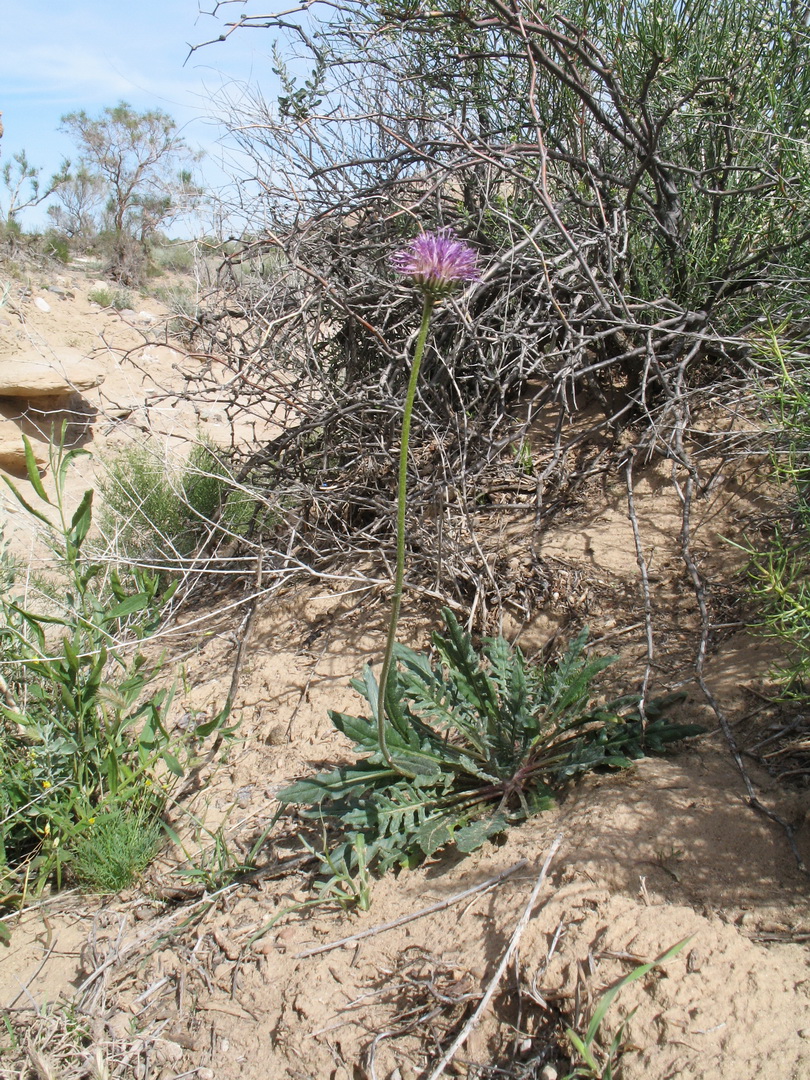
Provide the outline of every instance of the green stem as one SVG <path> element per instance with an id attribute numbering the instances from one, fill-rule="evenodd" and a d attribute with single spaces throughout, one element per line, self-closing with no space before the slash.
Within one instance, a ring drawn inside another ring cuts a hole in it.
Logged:
<path id="1" fill-rule="evenodd" d="M 400 451 L 397 508 L 397 538 L 395 579 L 388 633 L 380 677 L 377 707 L 377 727 L 380 750 L 388 766 L 403 776 L 413 777 L 413 774 L 395 763 L 388 748 L 385 731 L 386 724 L 385 709 L 386 690 L 393 665 L 393 656 L 404 582 L 405 542 L 405 523 L 407 496 L 407 470 L 410 429 L 418 377 L 424 351 L 430 320 L 435 301 L 431 296 L 426 294 L 420 327 L 407 392 L 403 415 Z"/>

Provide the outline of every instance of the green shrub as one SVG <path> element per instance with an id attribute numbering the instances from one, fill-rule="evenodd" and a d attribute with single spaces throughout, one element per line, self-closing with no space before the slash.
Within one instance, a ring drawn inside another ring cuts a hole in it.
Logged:
<path id="1" fill-rule="evenodd" d="M 129 290 L 122 289 L 98 288 L 91 291 L 88 295 L 89 300 L 98 304 L 102 307 L 108 308 L 112 308 L 117 311 L 128 309 L 132 309 L 135 303 L 135 299 L 133 295 Z"/>
<path id="2" fill-rule="evenodd" d="M 161 271 L 166 270 L 182 273 L 190 271 L 194 265 L 194 254 L 189 245 L 181 242 L 169 242 L 165 244 L 153 246 L 150 251 L 151 262 Z"/>
<path id="3" fill-rule="evenodd" d="M 810 673 L 810 357 L 796 347 L 787 347 L 773 331 L 763 352 L 763 359 L 774 371 L 775 381 L 764 394 L 767 411 L 775 426 L 773 459 L 775 474 L 787 492 L 781 515 L 767 544 L 760 549 L 749 548 L 752 589 L 760 616 L 760 624 L 767 634 L 783 641 L 790 658 L 780 673 L 791 694 L 807 698 Z"/>
<path id="4" fill-rule="evenodd" d="M 222 454 L 207 443 L 196 444 L 186 461 L 177 466 L 169 465 L 150 448 L 138 446 L 126 449 L 108 462 L 107 475 L 99 485 L 103 501 L 100 518 L 102 530 L 108 538 L 114 537 L 119 552 L 132 559 L 158 563 L 166 569 L 180 568 L 214 532 L 221 537 L 245 535 L 258 506 L 251 494 L 236 486 Z"/>
<path id="5" fill-rule="evenodd" d="M 72 462 L 85 451 L 54 450 L 51 463 L 55 494 L 51 498 L 43 488 L 30 445 L 26 442 L 29 480 L 38 500 L 30 503 L 10 480 L 5 480 L 21 507 L 41 525 L 53 552 L 48 589 L 37 592 L 28 580 L 18 581 L 18 567 L 0 547 L 0 865 L 0 903 L 23 903 L 27 891 L 39 892 L 53 873 L 59 885 L 67 851 L 74 850 L 99 814 L 126 806 L 128 814 L 156 816 L 175 778 L 183 775 L 182 759 L 192 754 L 193 744 L 172 739 L 164 720 L 172 695 L 171 688 L 150 689 L 162 662 L 148 659 L 140 645 L 155 631 L 173 589 L 162 590 L 157 576 L 132 568 L 125 588 L 115 571 L 105 577 L 103 565 L 88 558 L 83 549 L 92 523 L 93 492 L 88 490 L 71 516 L 66 510 L 65 483 Z M 223 715 L 194 729 L 198 739 L 222 727 Z"/>
<path id="6" fill-rule="evenodd" d="M 629 695 L 598 706 L 591 703 L 592 683 L 613 658 L 589 659 L 584 656 L 586 633 L 579 636 L 559 663 L 541 667 L 528 664 L 520 651 L 501 638 L 485 640 L 480 656 L 448 608 L 443 611 L 448 635 L 433 634 L 438 663 L 399 644 L 395 650 L 400 666 L 391 670 L 385 710 L 387 761 L 378 734 L 378 687 L 370 669 L 352 685 L 369 701 L 372 719 L 330 711 L 333 724 L 353 742 L 360 759 L 335 771 L 299 781 L 279 794 L 281 803 L 303 806 L 305 816 L 336 823 L 346 838 L 324 861 L 342 871 L 360 869 L 357 851 L 363 852 L 363 865 L 380 872 L 395 866 L 411 866 L 452 842 L 458 851 L 467 853 L 526 817 L 552 806 L 553 794 L 575 775 L 599 767 L 625 767 L 648 752 L 661 752 L 669 742 L 700 733 L 703 728 L 666 722 L 663 711 L 684 696 L 678 695 L 646 703 L 646 724 L 639 713 L 639 696 Z"/>

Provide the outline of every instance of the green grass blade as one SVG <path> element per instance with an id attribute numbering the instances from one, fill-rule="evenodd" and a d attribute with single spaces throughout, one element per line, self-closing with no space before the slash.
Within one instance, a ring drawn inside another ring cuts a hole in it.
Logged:
<path id="1" fill-rule="evenodd" d="M 606 991 L 602 996 L 591 1020 L 584 1040 L 589 1044 L 593 1042 L 604 1017 L 613 1001 L 621 989 L 642 978 L 653 969 L 665 963 L 679 953 L 692 939 L 692 934 L 677 943 L 663 953 L 653 961 L 640 965 Z"/>

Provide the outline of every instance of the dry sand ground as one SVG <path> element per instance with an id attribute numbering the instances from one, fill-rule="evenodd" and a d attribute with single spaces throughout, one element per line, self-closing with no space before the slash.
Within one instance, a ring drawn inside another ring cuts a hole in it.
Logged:
<path id="1" fill-rule="evenodd" d="M 704 697 L 691 678 L 696 605 L 677 550 L 678 506 L 662 465 L 639 474 L 638 513 L 654 576 L 658 681 L 688 690 L 681 716 L 704 723 L 711 733 L 670 759 L 644 761 L 626 774 L 592 776 L 575 785 L 557 807 L 468 858 L 445 853 L 419 869 L 373 883 L 371 910 L 359 914 L 315 907 L 281 914 L 313 896 L 306 874 L 264 875 L 226 889 L 210 903 L 176 873 L 183 853 L 167 851 L 138 890 L 106 901 L 65 892 L 12 921 L 13 940 L 0 957 L 0 1001 L 20 1034 L 16 1050 L 0 1031 L 1 1077 L 119 1076 L 215 1080 L 409 1080 L 424 1075 L 492 978 L 556 836 L 562 838 L 519 948 L 483 1018 L 448 1069 L 448 1075 L 546 1077 L 564 1071 L 557 1047 L 562 1017 L 584 1026 L 602 989 L 687 936 L 681 954 L 621 992 L 604 1025 L 611 1034 L 627 1016 L 626 1080 L 740 1080 L 762 1076 L 791 1080 L 810 1077 L 810 993 L 808 884 L 779 825 L 747 805 L 745 785 Z M 188 806 L 212 831 L 223 824 L 233 851 L 246 850 L 276 812 L 274 793 L 289 779 L 346 757 L 345 743 L 328 722 L 327 711 L 357 704 L 347 680 L 368 660 L 378 661 L 384 617 L 378 599 L 305 585 L 257 610 L 234 712 L 242 726 L 226 760 L 215 764 Z M 109 376 L 90 401 L 97 411 L 88 450 L 158 431 L 175 440 L 192 437 L 201 421 L 212 438 L 226 438 L 224 425 L 162 395 L 181 386 L 188 357 L 144 339 L 151 326 L 95 309 L 85 298 L 93 280 L 69 267 L 62 278 L 75 297 L 51 299 L 49 315 L 24 304 L 0 330 L 0 355 L 11 355 L 20 344 L 75 345 L 104 357 Z M 590 491 L 587 504 L 537 543 L 520 523 L 500 522 L 500 537 L 515 563 L 539 564 L 553 587 L 520 638 L 529 654 L 583 611 L 605 650 L 621 649 L 623 670 L 638 672 L 644 648 L 635 554 L 620 487 Z M 240 617 L 203 597 L 166 641 L 177 656 L 181 685 L 174 718 L 219 707 L 230 684 Z M 774 651 L 732 626 L 719 630 L 706 669 L 708 683 L 744 746 L 765 738 L 780 717 L 763 702 Z M 695 535 L 704 574 L 722 584 L 733 569 L 730 549 L 717 537 L 742 531 L 754 505 L 750 483 L 737 474 L 714 483 L 696 508 Z M 746 758 L 759 800 L 795 827 L 798 850 L 810 864 L 807 788 L 778 781 Z M 302 955 L 310 948 L 385 924 L 492 878 L 524 861 L 499 884 L 427 916 L 318 955 Z M 82 1043 L 48 1003 L 74 1000 L 87 1038 Z M 434 615 L 412 611 L 404 627 L 412 642 L 424 642 Z M 295 852 L 294 828 L 284 827 L 272 845 L 280 860 Z M 26 547 L 20 515 L 13 514 L 15 544 Z M 144 300 L 140 307 L 160 316 L 160 305 Z M 77 487 L 93 476 L 89 460 Z"/>

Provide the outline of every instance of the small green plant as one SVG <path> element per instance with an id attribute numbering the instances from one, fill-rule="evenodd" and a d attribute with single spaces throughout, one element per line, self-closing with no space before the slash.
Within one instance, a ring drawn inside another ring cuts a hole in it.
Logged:
<path id="1" fill-rule="evenodd" d="M 366 845 L 363 833 L 351 833 L 345 842 L 335 849 L 329 847 L 326 826 L 322 828 L 322 844 L 317 848 L 302 837 L 302 842 L 307 850 L 319 861 L 326 878 L 316 885 L 323 903 L 333 902 L 345 910 L 356 909 L 363 911 L 369 910 L 371 904 L 369 871 Z"/>
<path id="2" fill-rule="evenodd" d="M 627 1024 L 634 1014 L 634 1009 L 614 1034 L 606 1048 L 599 1044 L 600 1029 L 607 1012 L 617 995 L 623 988 L 644 977 L 652 970 L 661 966 L 681 952 L 693 938 L 687 937 L 674 945 L 651 962 L 639 965 L 605 992 L 599 1000 L 585 1034 L 581 1036 L 569 1026 L 565 1032 L 576 1056 L 581 1060 L 562 1080 L 616 1080 L 619 1074 L 623 1049 L 622 1041 Z"/>
<path id="3" fill-rule="evenodd" d="M 534 475 L 534 464 L 532 450 L 530 444 L 523 440 L 521 443 L 512 447 L 514 458 L 515 467 L 525 476 L 530 476 Z"/>
<path id="4" fill-rule="evenodd" d="M 192 841 L 194 846 L 190 849 L 188 842 L 184 842 L 176 831 L 167 825 L 163 826 L 167 834 L 183 853 L 187 861 L 175 871 L 177 875 L 192 884 L 200 885 L 208 892 L 213 892 L 226 886 L 242 874 L 256 869 L 255 858 L 259 847 L 254 847 L 246 857 L 234 851 L 227 838 L 227 817 L 214 831 L 207 827 L 204 822 L 189 813 L 193 826 Z"/>
<path id="5" fill-rule="evenodd" d="M 48 256 L 64 264 L 70 263 L 70 247 L 67 237 L 54 230 L 48 230 L 43 237 L 43 246 L 45 251 Z"/>
<path id="6" fill-rule="evenodd" d="M 162 842 L 163 832 L 160 822 L 144 811 L 134 814 L 122 808 L 105 811 L 90 819 L 88 829 L 76 839 L 70 850 L 70 864 L 72 872 L 81 886 L 88 891 L 105 894 L 118 892 L 130 886 L 138 875 L 150 864 Z"/>
<path id="7" fill-rule="evenodd" d="M 5 1045 L 0 1045 L 0 1054 L 15 1052 L 20 1048 L 20 1041 L 18 1036 L 7 1015 L 3 1013 L 2 1020 L 5 1031 L 5 1037 L 6 1041 Z"/>
<path id="8" fill-rule="evenodd" d="M 449 609 L 443 611 L 448 634 L 433 634 L 438 661 L 432 664 L 428 657 L 398 644 L 386 701 L 385 753 L 378 738 L 378 686 L 370 669 L 352 685 L 367 699 L 374 719 L 330 711 L 333 724 L 353 742 L 360 759 L 347 766 L 297 782 L 279 794 L 281 803 L 301 806 L 305 816 L 334 821 L 346 837 L 331 856 L 337 865 L 359 871 L 358 843 L 362 842 L 363 866 L 381 872 L 395 866 L 412 866 L 452 842 L 460 852 L 469 853 L 513 824 L 553 805 L 553 795 L 572 777 L 596 767 L 625 767 L 648 752 L 662 752 L 669 743 L 702 732 L 702 727 L 669 723 L 662 713 L 684 696 L 678 694 L 646 703 L 646 725 L 638 711 L 639 697 L 631 694 L 598 706 L 592 703 L 593 681 L 614 658 L 588 658 L 585 654 L 586 634 L 580 633 L 560 662 L 542 667 L 527 664 L 521 652 L 501 638 L 486 639 L 479 655 Z"/>
<path id="9" fill-rule="evenodd" d="M 109 308 L 119 311 L 133 308 L 135 301 L 133 294 L 125 289 L 96 288 L 88 294 L 88 299 L 102 307 Z"/>
<path id="10" fill-rule="evenodd" d="M 222 453 L 209 444 L 203 442 L 195 445 L 184 463 L 172 466 L 148 447 L 140 446 L 129 448 L 107 462 L 107 475 L 99 484 L 102 501 L 100 517 L 101 530 L 123 556 L 133 560 L 159 564 L 168 570 L 181 568 L 202 543 L 215 535 L 222 538 L 243 536 L 262 507 L 246 489 L 235 484 Z"/>
<path id="11" fill-rule="evenodd" d="M 38 501 L 34 505 L 7 477 L 5 481 L 21 506 L 41 527 L 54 557 L 47 588 L 36 590 L 29 581 L 18 582 L 19 566 L 0 550 L 0 798 L 0 894 L 5 904 L 23 904 L 28 890 L 38 893 L 53 873 L 59 885 L 65 861 L 100 814 L 125 808 L 130 815 L 158 815 L 174 778 L 184 775 L 180 757 L 191 755 L 193 748 L 172 738 L 163 719 L 172 699 L 171 688 L 149 690 L 161 667 L 160 660 L 148 660 L 141 646 L 157 627 L 174 588 L 164 589 L 156 576 L 134 568 L 128 572 L 128 584 L 84 553 L 92 521 L 93 491 L 87 491 L 72 514 L 67 510 L 65 486 L 69 469 L 82 450 L 52 450 L 52 495 L 43 486 L 30 445 L 25 441 L 28 477 Z M 195 729 L 194 736 L 205 737 L 225 722 L 222 715 Z"/>

